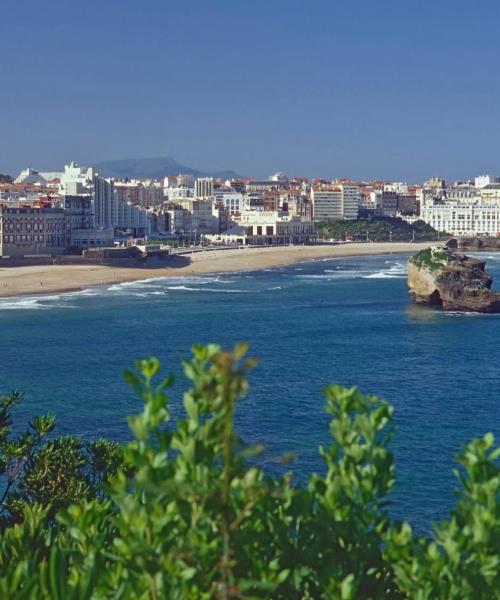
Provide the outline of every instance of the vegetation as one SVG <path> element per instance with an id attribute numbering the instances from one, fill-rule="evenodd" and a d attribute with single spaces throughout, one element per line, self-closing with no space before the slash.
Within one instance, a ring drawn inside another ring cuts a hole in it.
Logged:
<path id="1" fill-rule="evenodd" d="M 449 250 L 437 248 L 427 248 L 422 250 L 410 258 L 411 263 L 412 263 L 419 267 L 425 266 L 432 271 L 440 269 L 448 263 L 449 255 L 450 255 Z"/>
<path id="2" fill-rule="evenodd" d="M 0 173 L 0 184 L 9 184 L 13 182 L 13 178 L 9 175 L 4 174 Z"/>
<path id="3" fill-rule="evenodd" d="M 322 221 L 317 224 L 317 231 L 320 237 L 338 240 L 366 240 L 378 242 L 387 241 L 409 241 L 413 239 L 417 241 L 434 240 L 446 234 L 439 234 L 434 228 L 420 220 L 412 224 L 398 218 L 378 218 L 376 219 L 361 219 L 353 221 L 339 220 L 333 219 Z"/>
<path id="4" fill-rule="evenodd" d="M 390 448 L 392 407 L 377 398 L 362 396 L 356 389 L 331 386 L 325 390 L 327 412 L 330 416 L 331 446 L 319 449 L 325 463 L 325 474 L 311 474 L 305 486 L 294 484 L 292 474 L 271 478 L 247 458 L 259 453 L 259 447 L 245 445 L 232 426 L 238 402 L 248 393 L 247 372 L 254 364 L 241 344 L 228 353 L 213 345 L 193 348 L 193 357 L 182 366 L 191 386 L 183 395 L 185 418 L 170 425 L 167 392 L 173 378 L 157 381 L 159 365 L 155 358 L 137 362 L 137 372 L 127 372 L 127 380 L 144 402 L 144 412 L 128 419 L 134 439 L 124 448 L 123 463 L 103 486 L 104 493 L 74 501 L 73 493 L 54 514 L 51 503 L 28 498 L 29 483 L 19 492 L 25 501 L 22 521 L 5 527 L 0 543 L 0 598 L 72 600 L 97 599 L 314 599 L 488 599 L 500 598 L 500 483 L 499 454 L 491 434 L 472 442 L 460 454 L 458 501 L 447 522 L 440 523 L 431 539 L 418 538 L 407 523 L 392 522 L 385 509 L 394 481 L 394 466 Z M 32 426 L 37 449 L 53 425 L 52 417 L 44 417 Z M 65 465 L 61 462 L 55 471 L 65 477 Z"/>
<path id="5" fill-rule="evenodd" d="M 74 436 L 65 436 L 48 439 L 55 426 L 55 417 L 49 414 L 35 418 L 25 431 L 15 434 L 12 430 L 12 411 L 22 399 L 22 395 L 16 391 L 0 399 L 0 489 L 0 529 L 22 521 L 27 507 L 37 505 L 46 509 L 46 516 L 51 519 L 58 510 L 73 503 L 104 497 L 102 486 L 119 468 L 123 468 L 123 450 L 118 444 L 104 440 L 85 442 Z"/>

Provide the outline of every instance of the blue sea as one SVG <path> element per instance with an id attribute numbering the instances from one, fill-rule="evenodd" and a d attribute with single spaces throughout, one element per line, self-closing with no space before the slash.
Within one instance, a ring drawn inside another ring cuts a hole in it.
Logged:
<path id="1" fill-rule="evenodd" d="M 5 393 L 16 387 L 26 393 L 26 400 L 17 413 L 21 420 L 49 410 L 58 416 L 58 432 L 126 440 L 130 438 L 125 416 L 142 410 L 140 402 L 132 396 L 121 376 L 134 359 L 154 355 L 160 358 L 164 372 L 180 371 L 180 358 L 188 356 L 192 342 L 217 342 L 227 347 L 246 339 L 260 362 L 251 377 L 251 395 L 238 407 L 237 428 L 245 440 L 266 445 L 261 460 L 267 470 L 276 470 L 281 454 L 291 451 L 297 455 L 294 467 L 299 477 L 324 468 L 316 447 L 328 443 L 328 419 L 324 412 L 323 386 L 332 383 L 358 386 L 362 392 L 379 395 L 394 404 L 397 433 L 392 445 L 396 458 L 397 484 L 389 505 L 394 517 L 407 519 L 421 530 L 428 530 L 431 523 L 445 516 L 454 500 L 453 460 L 463 443 L 492 430 L 500 442 L 500 376 L 499 351 L 500 315 L 451 314 L 410 304 L 406 284 L 406 256 L 382 256 L 324 260 L 259 271 L 149 280 L 68 294 L 0 300 L 0 390 Z M 171 394 L 174 414 L 181 414 L 181 393 L 185 382 L 180 375 Z M 500 254 L 485 254 L 490 272 L 500 283 Z"/>

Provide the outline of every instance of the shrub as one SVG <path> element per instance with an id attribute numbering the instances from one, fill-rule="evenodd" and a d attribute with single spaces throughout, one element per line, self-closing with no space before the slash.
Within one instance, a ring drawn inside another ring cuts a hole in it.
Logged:
<path id="1" fill-rule="evenodd" d="M 155 358 L 137 362 L 137 372 L 127 372 L 126 378 L 145 404 L 141 414 L 128 418 L 134 438 L 124 449 L 125 466 L 103 486 L 107 494 L 58 510 L 55 521 L 49 518 L 51 506 L 26 503 L 23 521 L 6 529 L 0 543 L 0 597 L 49 599 L 146 599 L 271 598 L 275 599 L 454 598 L 500 598 L 499 568 L 500 528 L 498 450 L 493 450 L 493 436 L 474 441 L 461 452 L 460 496 L 449 520 L 439 525 L 431 539 L 417 538 L 407 523 L 393 523 L 384 509 L 394 481 L 394 465 L 390 451 L 392 407 L 377 398 L 364 396 L 356 390 L 333 386 L 326 389 L 326 410 L 331 416 L 331 446 L 319 449 L 326 465 L 325 475 L 311 474 L 305 486 L 293 484 L 292 473 L 270 478 L 250 458 L 261 450 L 240 440 L 233 428 L 235 410 L 248 391 L 246 371 L 254 365 L 242 344 L 229 353 L 213 345 L 193 348 L 193 359 L 184 363 L 184 372 L 191 383 L 183 398 L 186 417 L 171 426 L 166 393 L 173 379 L 155 381 L 160 367 Z"/>

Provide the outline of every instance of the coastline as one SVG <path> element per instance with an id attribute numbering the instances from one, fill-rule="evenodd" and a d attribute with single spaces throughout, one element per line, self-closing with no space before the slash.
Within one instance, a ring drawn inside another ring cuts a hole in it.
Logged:
<path id="1" fill-rule="evenodd" d="M 260 248 L 247 248 L 219 251 L 207 250 L 190 254 L 191 261 L 188 265 L 181 267 L 149 268 L 133 268 L 98 265 L 43 265 L 0 268 L 0 298 L 80 291 L 85 289 L 147 279 L 208 274 L 236 271 L 248 271 L 276 267 L 323 258 L 346 258 L 355 256 L 414 253 L 426 247 L 432 242 L 405 243 L 401 242 L 375 242 L 371 243 L 348 243 L 336 245 L 266 247 Z"/>

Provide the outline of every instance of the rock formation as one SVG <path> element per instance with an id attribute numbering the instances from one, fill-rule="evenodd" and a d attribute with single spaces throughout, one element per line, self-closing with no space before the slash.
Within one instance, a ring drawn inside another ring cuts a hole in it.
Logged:
<path id="1" fill-rule="evenodd" d="M 482 312 L 487 313 L 500 312 L 500 293 L 491 292 L 492 278 L 485 270 L 485 262 L 454 251 L 446 246 L 433 246 L 419 252 L 408 260 L 408 282 L 410 295 L 414 301 L 418 303 L 442 306 L 444 310 L 453 311 Z"/>

